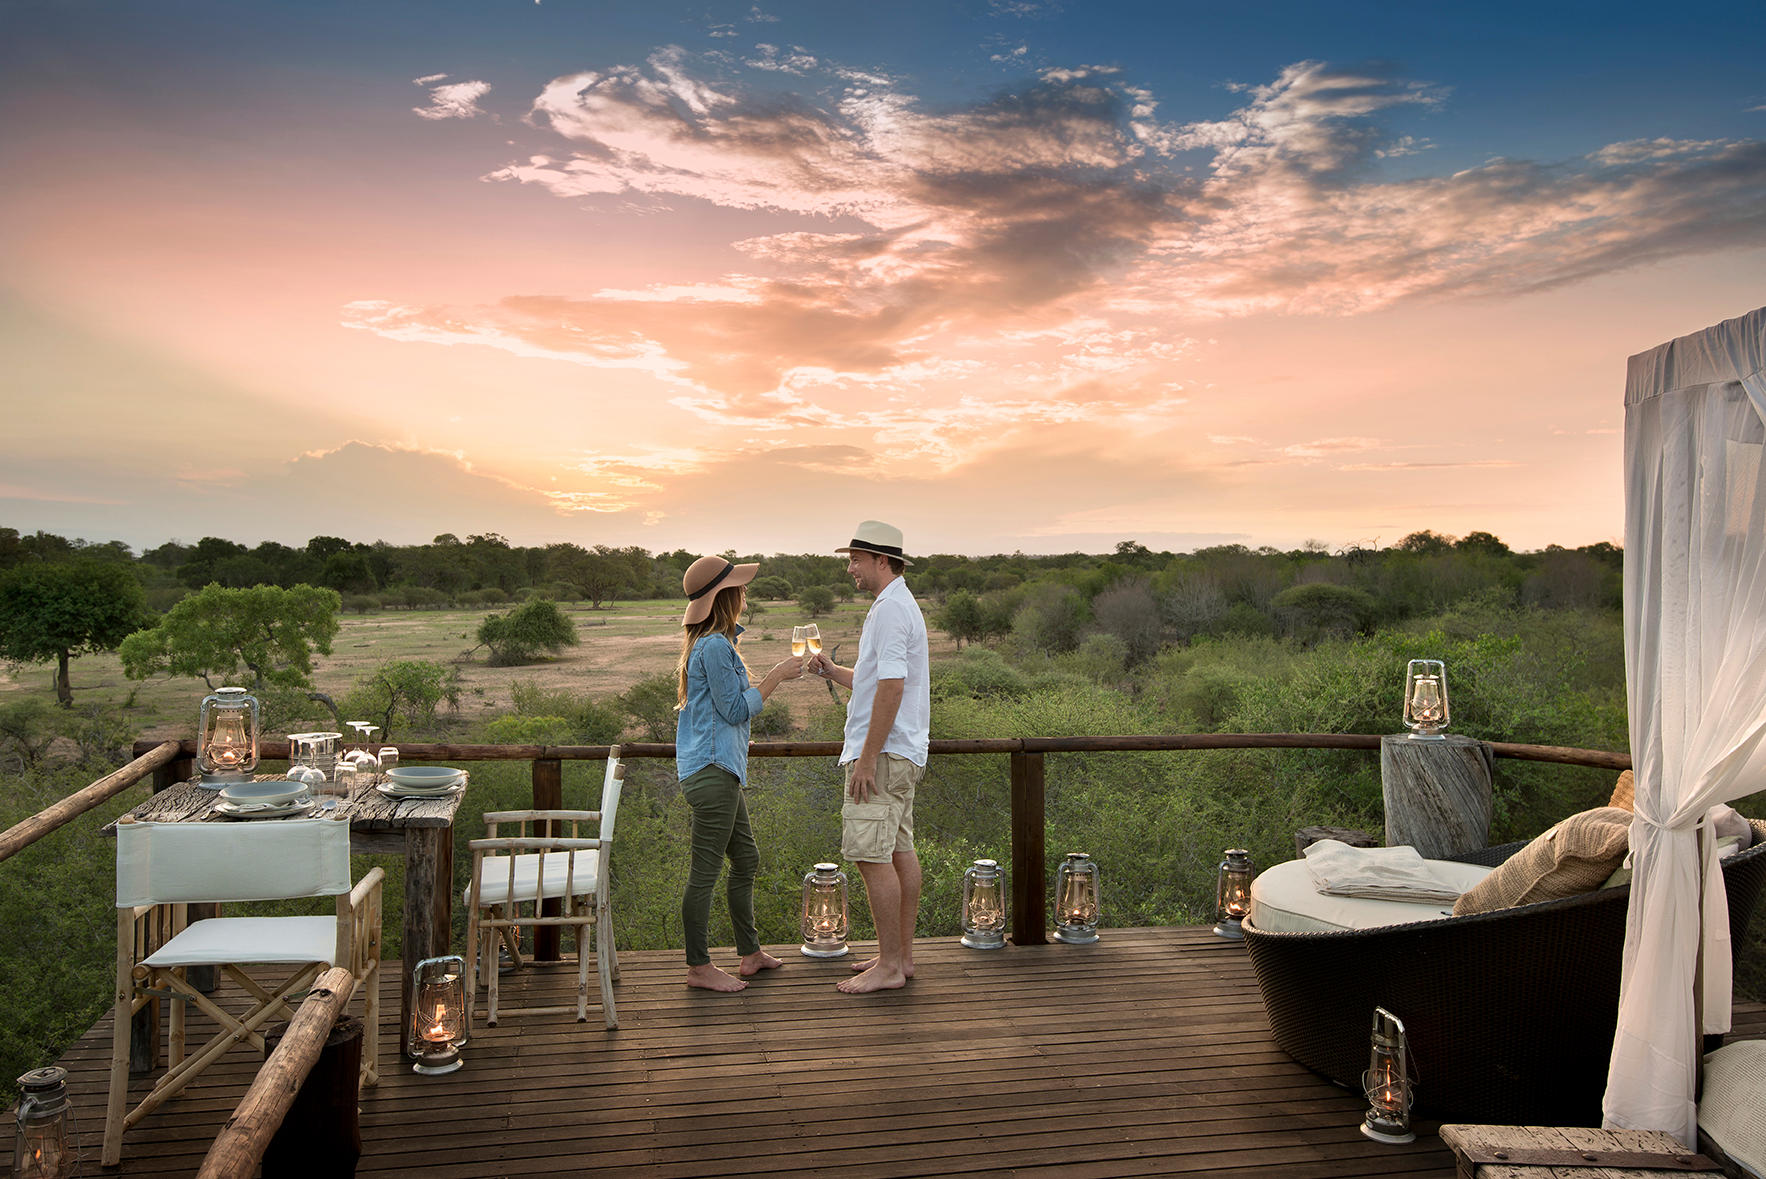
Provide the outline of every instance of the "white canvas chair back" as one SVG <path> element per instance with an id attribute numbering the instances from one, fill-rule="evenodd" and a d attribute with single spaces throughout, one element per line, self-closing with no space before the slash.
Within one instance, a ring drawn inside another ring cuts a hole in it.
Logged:
<path id="1" fill-rule="evenodd" d="M 117 906 L 191 902 L 261 901 L 338 895 L 351 890 L 348 823 L 310 819 L 298 822 L 250 823 L 122 823 L 117 826 Z"/>
<path id="2" fill-rule="evenodd" d="M 575 930 L 578 985 L 575 1005 L 523 1006 L 520 1014 L 574 1013 L 579 1021 L 587 1020 L 588 967 L 592 956 L 599 969 L 604 1021 L 609 1030 L 618 1026 L 612 985 L 619 975 L 611 918 L 610 861 L 614 830 L 625 770 L 615 745 L 607 762 L 598 811 L 552 810 L 486 812 L 487 838 L 469 841 L 473 857 L 472 876 L 465 899 L 468 910 L 467 951 L 469 989 L 475 997 L 481 980 L 488 991 L 484 1017 L 491 1027 L 499 1023 L 500 991 L 496 961 L 497 946 L 505 947 L 518 970 L 527 964 L 519 948 L 522 927 L 569 927 Z M 545 902 L 556 902 L 556 914 L 544 913 Z"/>

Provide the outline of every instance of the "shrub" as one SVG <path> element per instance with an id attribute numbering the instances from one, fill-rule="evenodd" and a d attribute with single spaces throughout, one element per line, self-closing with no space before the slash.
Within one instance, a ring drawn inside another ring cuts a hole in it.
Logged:
<path id="1" fill-rule="evenodd" d="M 0 706 L 0 755 L 10 760 L 21 770 L 27 770 L 37 765 L 60 734 L 60 711 L 45 698 L 37 696 L 24 696 Z"/>
<path id="2" fill-rule="evenodd" d="M 618 741 L 626 725 L 626 719 L 622 709 L 614 702 L 602 703 L 565 691 L 549 691 L 535 682 L 518 681 L 512 685 L 512 696 L 517 715 L 523 717 L 563 718 L 569 725 L 569 739 L 558 742 L 597 745 L 613 744 Z"/>
<path id="3" fill-rule="evenodd" d="M 382 600 L 378 595 L 355 593 L 344 595 L 342 599 L 342 609 L 349 613 L 365 614 L 371 611 L 379 610 L 382 606 Z"/>
<path id="4" fill-rule="evenodd" d="M 676 734 L 676 703 L 678 694 L 677 677 L 671 673 L 643 679 L 618 698 L 618 703 L 651 741 L 672 742 Z"/>
<path id="5" fill-rule="evenodd" d="M 491 649 L 491 665 L 515 665 L 537 661 L 543 652 L 555 653 L 579 641 L 573 624 L 554 601 L 537 598 L 512 609 L 506 614 L 488 616 L 481 624 L 477 633 L 478 642 Z"/>
<path id="6" fill-rule="evenodd" d="M 562 745 L 575 743 L 575 727 L 569 719 L 561 716 L 533 716 L 513 715 L 498 718 L 486 725 L 486 738 L 490 743 L 504 745 Z"/>
<path id="7" fill-rule="evenodd" d="M 775 697 L 766 702 L 760 713 L 753 718 L 751 724 L 751 736 L 755 738 L 766 737 L 778 737 L 788 735 L 794 727 L 794 720 L 790 709 L 785 701 Z"/>
<path id="8" fill-rule="evenodd" d="M 934 699 L 942 699 L 1021 695 L 1030 688 L 1027 677 L 1009 664 L 1000 653 L 987 649 L 971 647 L 965 650 L 955 659 L 935 666 L 931 678 L 931 692 Z"/>

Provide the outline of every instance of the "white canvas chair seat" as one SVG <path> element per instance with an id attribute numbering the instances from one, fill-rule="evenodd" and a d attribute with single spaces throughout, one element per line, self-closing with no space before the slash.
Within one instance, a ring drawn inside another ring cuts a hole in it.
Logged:
<path id="1" fill-rule="evenodd" d="M 157 951 L 141 961 L 141 965 L 151 967 L 297 964 L 323 961 L 328 965 L 336 947 L 337 920 L 330 916 L 272 918 L 216 918 L 200 921 L 184 929 Z"/>
<path id="2" fill-rule="evenodd" d="M 473 868 L 465 899 L 467 911 L 467 987 L 474 1018 L 477 1014 L 477 988 L 482 983 L 488 991 L 484 1013 L 487 1024 L 495 1027 L 501 1015 L 497 947 L 504 946 L 517 970 L 530 965 L 519 950 L 522 927 L 570 927 L 575 933 L 577 992 L 574 1006 L 526 1006 L 515 1013 L 531 1015 L 574 1013 L 579 1023 L 587 1020 L 589 963 L 592 957 L 598 966 L 604 1023 L 609 1030 L 618 1026 L 612 985 L 619 975 L 611 918 L 609 864 L 615 822 L 625 770 L 616 745 L 609 753 L 599 811 L 555 810 L 487 812 L 487 837 L 469 841 Z"/>
<path id="3" fill-rule="evenodd" d="M 536 898 L 561 899 L 568 895 L 576 897 L 592 896 L 597 890 L 597 859 L 592 849 L 586 853 L 528 854 L 515 857 L 512 888 L 508 856 L 485 856 L 480 904 L 502 905 L 513 896 L 517 901 L 530 901 Z M 471 903 L 471 888 L 469 884 L 464 901 Z"/>
<path id="4" fill-rule="evenodd" d="M 335 965 L 349 968 L 364 999 L 363 1085 L 377 1081 L 379 959 L 383 870 L 376 868 L 351 887 L 348 823 L 322 819 L 250 823 L 155 823 L 124 820 L 117 825 L 117 962 L 111 1074 L 102 1162 L 107 1168 L 120 1163 L 123 1133 L 187 1086 L 207 1066 L 241 1043 L 263 1052 L 262 1028 L 274 1019 L 290 1019 L 319 972 Z M 130 1026 L 137 1011 L 168 998 L 167 1070 L 139 1103 L 129 1107 Z M 189 921 L 189 905 L 302 899 L 332 897 L 336 910 L 332 916 L 218 917 Z M 223 1005 L 188 980 L 188 969 L 197 966 L 215 966 L 245 995 L 247 1010 Z M 195 1052 L 186 1053 L 186 1024 L 191 1008 L 212 1020 L 217 1029 Z"/>

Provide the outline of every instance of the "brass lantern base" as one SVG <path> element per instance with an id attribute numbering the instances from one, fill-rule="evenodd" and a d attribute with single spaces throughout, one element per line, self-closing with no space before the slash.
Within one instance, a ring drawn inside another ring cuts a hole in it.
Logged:
<path id="1" fill-rule="evenodd" d="M 1370 1111 L 1360 1126 L 1361 1134 L 1374 1141 L 1386 1144 L 1404 1144 L 1414 1142 L 1417 1136 L 1409 1129 L 1407 1121 L 1391 1118 L 1381 1113 Z"/>
<path id="2" fill-rule="evenodd" d="M 1242 918 L 1232 917 L 1222 919 L 1213 929 L 1213 933 L 1220 937 L 1232 940 L 1242 940 L 1244 936 L 1242 930 Z"/>
<path id="3" fill-rule="evenodd" d="M 199 775 L 197 782 L 201 788 L 218 790 L 230 784 L 247 783 L 254 780 L 253 774 L 240 770 L 222 770 L 205 772 Z"/>
<path id="4" fill-rule="evenodd" d="M 436 1050 L 425 1045 L 413 1065 L 413 1072 L 422 1075 L 442 1075 L 459 1070 L 463 1065 L 459 1050 L 451 1045 Z"/>
<path id="5" fill-rule="evenodd" d="M 1096 927 L 1057 927 L 1053 934 L 1055 940 L 1068 944 L 1092 944 L 1099 941 L 1099 937 Z"/>
<path id="6" fill-rule="evenodd" d="M 1005 945 L 1004 933 L 1000 931 L 983 931 L 964 932 L 960 940 L 962 945 L 971 949 L 986 950 L 994 950 L 1003 949 Z"/>
<path id="7" fill-rule="evenodd" d="M 836 945 L 830 945 L 805 943 L 800 946 L 800 952 L 807 957 L 823 959 L 830 959 L 846 956 L 850 951 L 849 945 L 844 941 Z"/>

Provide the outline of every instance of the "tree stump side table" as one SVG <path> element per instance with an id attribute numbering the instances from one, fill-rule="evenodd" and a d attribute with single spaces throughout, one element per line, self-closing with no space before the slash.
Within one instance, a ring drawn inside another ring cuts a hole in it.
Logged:
<path id="1" fill-rule="evenodd" d="M 1447 858 L 1487 847 L 1493 808 L 1492 787 L 1493 750 L 1485 743 L 1465 736 L 1447 735 L 1437 740 L 1418 740 L 1405 735 L 1382 736 L 1379 756 L 1386 821 L 1384 838 L 1387 846 L 1411 845 L 1425 858 Z"/>

